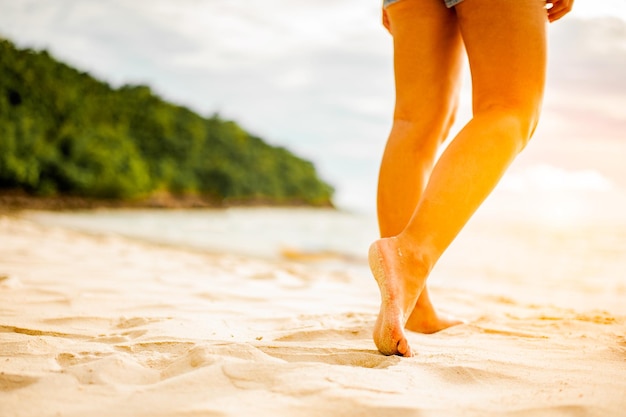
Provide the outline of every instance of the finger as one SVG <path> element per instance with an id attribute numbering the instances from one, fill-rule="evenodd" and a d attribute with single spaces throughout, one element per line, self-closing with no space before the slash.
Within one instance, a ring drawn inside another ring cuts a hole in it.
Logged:
<path id="1" fill-rule="evenodd" d="M 565 10 L 559 13 L 549 14 L 548 18 L 551 23 L 556 21 L 560 19 L 564 16 L 569 12 L 569 10 Z"/>
<path id="2" fill-rule="evenodd" d="M 554 0 L 546 4 L 551 4 L 552 7 L 548 8 L 548 16 L 551 21 L 555 21 L 559 19 L 571 11 L 573 5 L 573 1 L 567 0 Z"/>
<path id="3" fill-rule="evenodd" d="M 563 12 L 567 12 L 572 9 L 569 5 L 562 2 L 558 2 L 560 3 L 555 3 L 553 7 L 547 11 L 550 14 L 558 14 Z"/>
<path id="4" fill-rule="evenodd" d="M 558 20 L 567 14 L 570 11 L 566 8 L 562 8 L 564 9 L 560 9 L 553 11 L 549 11 L 551 12 L 547 15 L 551 23 Z"/>

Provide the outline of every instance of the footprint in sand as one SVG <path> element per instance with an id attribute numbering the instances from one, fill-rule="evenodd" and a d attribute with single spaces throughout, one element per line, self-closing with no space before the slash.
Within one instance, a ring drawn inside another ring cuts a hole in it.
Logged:
<path id="1" fill-rule="evenodd" d="M 75 353 L 65 352 L 57 355 L 56 358 L 57 363 L 63 368 L 65 368 L 79 364 L 83 364 L 97 360 L 110 355 L 113 353 L 95 352 L 87 352 Z"/>
<path id="2" fill-rule="evenodd" d="M 63 338 L 83 340 L 88 338 L 87 336 L 76 334 L 43 330 L 33 329 L 11 326 L 0 325 L 0 333 L 4 332 L 7 333 L 14 333 L 23 334 L 31 336 L 42 336 L 59 337 Z"/>
<path id="3" fill-rule="evenodd" d="M 371 329 L 360 326 L 358 327 L 339 329 L 331 329 L 309 330 L 297 331 L 275 339 L 276 341 L 283 342 L 299 342 L 322 341 L 337 341 L 369 339 L 371 335 Z"/>
<path id="4" fill-rule="evenodd" d="M 125 343 L 141 337 L 148 333 L 148 330 L 144 329 L 137 329 L 135 328 L 149 324 L 166 320 L 161 318 L 154 318 L 134 317 L 132 318 L 120 318 L 115 324 L 113 328 L 116 330 L 127 330 L 119 332 L 114 331 L 110 333 L 101 334 L 89 341 L 110 344 L 116 344 Z"/>
<path id="5" fill-rule="evenodd" d="M 38 378 L 24 375 L 12 374 L 8 374 L 0 371 L 0 392 L 4 392 L 23 388 L 35 383 L 39 380 Z"/>
<path id="6" fill-rule="evenodd" d="M 23 285 L 19 278 L 16 276 L 12 276 L 14 275 L 0 273 L 0 288 L 11 289 L 17 289 L 22 287 Z"/>
<path id="7" fill-rule="evenodd" d="M 371 332 L 374 322 L 374 317 L 370 314 L 346 313 L 339 315 L 302 315 L 298 316 L 299 324 L 308 327 L 315 327 L 317 328 L 303 330 L 291 331 L 287 334 L 276 339 L 276 341 L 287 342 L 333 341 L 358 340 L 371 339 Z"/>
<path id="8" fill-rule="evenodd" d="M 328 346 L 329 342 L 334 344 L 347 342 L 366 341 L 369 346 L 371 338 L 371 330 L 373 323 L 371 316 L 354 313 L 347 313 L 339 316 L 301 316 L 297 318 L 303 323 L 313 322 L 317 328 L 294 331 L 274 339 L 273 344 L 260 345 L 256 347 L 269 355 L 290 362 L 319 362 L 336 365 L 370 368 L 385 368 L 396 364 L 401 358 L 392 356 L 383 356 L 374 350 L 348 348 L 333 346 Z M 301 346 L 306 343 L 310 346 Z"/>
<path id="9" fill-rule="evenodd" d="M 437 374 L 442 380 L 451 382 L 458 386 L 461 385 L 474 385 L 479 386 L 482 384 L 493 386 L 496 381 L 500 387 L 507 387 L 511 388 L 524 383 L 521 379 L 515 376 L 509 375 L 503 372 L 494 371 L 468 366 L 437 366 L 430 369 Z"/>
<path id="10" fill-rule="evenodd" d="M 151 352 L 163 354 L 169 354 L 173 356 L 178 356 L 188 353 L 197 343 L 184 341 L 168 340 L 164 340 L 162 341 L 158 341 L 140 342 L 116 346 L 116 349 L 131 353 L 136 353 Z"/>
<path id="11" fill-rule="evenodd" d="M 119 334 L 101 335 L 90 340 L 92 342 L 112 344 L 119 344 L 128 342 L 132 340 L 140 337 L 146 334 L 148 330 L 137 330 L 135 331 L 124 332 Z"/>
<path id="12" fill-rule="evenodd" d="M 62 372 L 66 374 L 71 375 L 81 384 L 86 385 L 106 385 L 110 386 L 129 385 L 146 385 L 155 383 L 160 380 L 160 372 L 156 369 L 129 355 L 113 354 L 107 354 L 103 356 L 94 358 L 93 354 L 86 354 L 87 357 L 92 356 L 91 358 L 72 357 L 67 354 L 58 359 L 60 364 L 64 363 Z"/>
<path id="13" fill-rule="evenodd" d="M 152 323 L 159 322 L 166 319 L 158 318 L 132 317 L 134 318 L 120 318 L 117 324 L 116 323 L 116 328 L 122 329 L 126 329 L 133 328 L 141 326 Z"/>
<path id="14" fill-rule="evenodd" d="M 623 355 L 626 356 L 626 336 L 617 336 L 617 345 L 616 350 Z"/>
<path id="15" fill-rule="evenodd" d="M 274 358 L 270 357 L 257 348 L 247 343 L 220 343 L 198 345 L 191 343 L 186 346 L 186 351 L 174 360 L 162 371 L 162 377 L 166 379 L 181 375 L 197 369 L 213 365 L 218 362 L 222 362 L 227 359 L 230 360 L 234 359 L 248 363 L 260 364 L 274 361 L 279 362 Z"/>
<path id="16" fill-rule="evenodd" d="M 401 359 L 396 356 L 386 356 L 380 355 L 376 350 L 365 350 L 334 348 L 330 348 L 279 346 L 260 346 L 257 348 L 269 355 L 283 360 L 289 362 L 314 362 L 346 366 L 369 368 L 376 368 L 380 369 L 389 367 L 398 363 Z"/>

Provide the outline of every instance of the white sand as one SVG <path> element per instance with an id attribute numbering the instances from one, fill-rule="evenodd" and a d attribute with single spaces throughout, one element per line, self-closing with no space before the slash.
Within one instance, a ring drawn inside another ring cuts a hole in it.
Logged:
<path id="1" fill-rule="evenodd" d="M 416 356 L 411 359 L 378 355 L 369 336 L 378 308 L 378 295 L 373 279 L 352 273 L 321 272 L 312 266 L 273 262 L 226 255 L 214 255 L 151 245 L 109 236 L 94 236 L 38 225 L 23 219 L 0 216 L 0 416 L 395 416 L 615 416 L 626 415 L 626 312 L 623 297 L 614 298 L 615 280 L 606 288 L 601 280 L 592 288 L 575 280 L 561 282 L 568 302 L 551 302 L 545 286 L 524 283 L 519 277 L 492 277 L 472 270 L 470 261 L 463 263 L 463 244 L 450 255 L 439 274 L 445 277 L 431 284 L 434 297 L 449 312 L 466 317 L 470 323 L 433 335 L 409 334 Z M 470 277 L 453 286 L 445 276 L 465 273 Z M 497 254 L 494 269 L 507 259 Z M 529 275 L 540 268 L 529 266 Z"/>

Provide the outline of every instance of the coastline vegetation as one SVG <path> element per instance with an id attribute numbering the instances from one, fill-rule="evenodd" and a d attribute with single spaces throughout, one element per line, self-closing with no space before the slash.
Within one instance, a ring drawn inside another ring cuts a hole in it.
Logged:
<path id="1" fill-rule="evenodd" d="M 165 195 L 176 199 L 208 202 L 212 205 L 261 203 L 268 204 L 299 204 L 319 206 L 332 206 L 333 188 L 319 177 L 311 162 L 298 157 L 285 148 L 268 145 L 263 139 L 247 132 L 234 121 L 224 120 L 217 115 L 202 117 L 185 107 L 169 103 L 153 93 L 149 87 L 140 85 L 127 85 L 115 88 L 54 59 L 47 51 L 19 50 L 8 40 L 0 40 L 0 182 L 0 191 L 19 192 L 29 196 L 107 200 L 131 203 Z"/>

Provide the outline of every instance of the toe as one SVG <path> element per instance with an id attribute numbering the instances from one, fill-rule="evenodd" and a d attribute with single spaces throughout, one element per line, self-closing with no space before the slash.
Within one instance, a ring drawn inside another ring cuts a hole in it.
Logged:
<path id="1" fill-rule="evenodd" d="M 397 351 L 401 356 L 408 357 L 412 357 L 413 355 L 409 344 L 406 338 L 402 338 L 398 343 L 397 347 Z"/>

